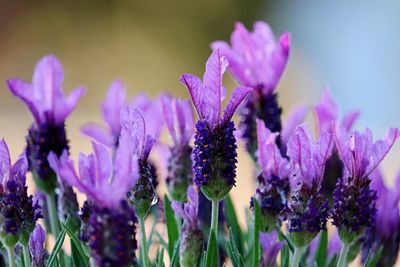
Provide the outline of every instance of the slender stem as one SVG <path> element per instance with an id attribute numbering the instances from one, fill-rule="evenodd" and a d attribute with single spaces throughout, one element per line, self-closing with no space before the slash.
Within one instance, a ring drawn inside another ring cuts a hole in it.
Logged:
<path id="1" fill-rule="evenodd" d="M 139 222 L 141 233 L 141 237 L 140 241 L 142 257 L 143 265 L 145 267 L 150 267 L 149 262 L 147 248 L 147 242 L 146 235 L 144 218 L 139 217 Z"/>
<path id="2" fill-rule="evenodd" d="M 30 267 L 31 265 L 30 253 L 29 250 L 28 245 L 23 245 L 22 247 L 23 251 L 24 265 L 26 267 Z"/>
<path id="3" fill-rule="evenodd" d="M 342 242 L 342 246 L 340 252 L 339 258 L 337 263 L 337 267 L 346 267 L 347 265 L 347 256 L 349 249 L 350 245 L 348 243 Z"/>
<path id="4" fill-rule="evenodd" d="M 291 267 L 299 267 L 299 265 L 301 257 L 302 252 L 302 248 L 296 247 L 295 246 Z"/>
<path id="5" fill-rule="evenodd" d="M 52 234 L 54 235 L 54 236 L 56 240 L 60 232 L 60 228 L 57 214 L 57 210 L 55 200 L 54 194 L 46 194 L 46 198 L 48 211 L 50 224 Z"/>
<path id="6" fill-rule="evenodd" d="M 211 223 L 211 227 L 210 232 L 213 231 L 214 231 L 215 235 L 217 235 L 218 229 L 218 224 L 219 206 L 219 201 L 217 200 L 212 200 L 212 206 Z"/>
<path id="7" fill-rule="evenodd" d="M 7 246 L 7 250 L 9 262 L 10 267 L 16 267 L 15 261 L 14 248 L 14 247 Z"/>

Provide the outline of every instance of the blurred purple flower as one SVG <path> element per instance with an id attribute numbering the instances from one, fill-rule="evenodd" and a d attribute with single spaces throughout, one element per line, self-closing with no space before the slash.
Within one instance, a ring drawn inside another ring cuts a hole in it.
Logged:
<path id="1" fill-rule="evenodd" d="M 284 247 L 285 243 L 284 241 L 278 241 L 278 232 L 275 230 L 271 231 L 273 232 L 267 233 L 260 233 L 260 243 L 263 250 L 263 252 L 260 265 L 262 267 L 272 267 L 276 266 L 276 260 L 280 250 Z"/>
<path id="2" fill-rule="evenodd" d="M 241 85 L 255 88 L 262 85 L 262 89 L 265 95 L 269 95 L 276 87 L 287 64 L 290 46 L 290 37 L 289 33 L 283 33 L 277 42 L 272 31 L 268 25 L 262 21 L 254 22 L 253 28 L 253 32 L 249 32 L 242 23 L 237 22 L 231 36 L 231 47 L 226 41 L 218 41 L 211 43 L 213 50 L 220 49 L 222 55 L 228 59 L 229 63 L 229 70 L 235 78 Z"/>
<path id="3" fill-rule="evenodd" d="M 62 67 L 56 56 L 50 55 L 42 58 L 36 65 L 32 80 L 32 85 L 20 79 L 15 78 L 7 80 L 7 83 L 11 92 L 26 104 L 30 110 L 34 118 L 38 124 L 50 123 L 56 125 L 62 125 L 67 117 L 75 107 L 81 96 L 85 93 L 85 89 L 81 87 L 77 88 L 66 97 L 62 91 L 63 73 Z"/>
<path id="4" fill-rule="evenodd" d="M 40 267 L 44 266 L 46 254 L 45 245 L 46 234 L 44 230 L 41 226 L 40 224 L 37 224 L 34 230 L 30 236 L 29 239 L 29 248 L 31 256 L 32 261 L 31 263 L 31 267 Z"/>

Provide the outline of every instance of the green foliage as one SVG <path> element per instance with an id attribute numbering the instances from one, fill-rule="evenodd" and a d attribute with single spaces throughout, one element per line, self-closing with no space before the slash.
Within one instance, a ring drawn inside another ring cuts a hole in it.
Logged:
<path id="1" fill-rule="evenodd" d="M 175 242 L 176 244 L 179 239 L 179 232 L 177 224 L 175 219 L 175 215 L 171 207 L 170 202 L 170 201 L 167 195 L 164 195 L 165 215 L 165 219 L 167 231 L 168 239 L 168 252 L 170 259 L 172 259 L 174 252 Z"/>

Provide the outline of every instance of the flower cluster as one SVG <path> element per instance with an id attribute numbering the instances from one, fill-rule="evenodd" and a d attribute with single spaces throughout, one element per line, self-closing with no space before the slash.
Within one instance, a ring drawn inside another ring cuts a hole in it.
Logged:
<path id="1" fill-rule="evenodd" d="M 277 41 L 267 23 L 258 21 L 250 32 L 240 23 L 236 24 L 230 43 L 218 41 L 212 43 L 212 52 L 206 63 L 203 78 L 184 73 L 179 79 L 187 90 L 190 99 L 179 99 L 165 92 L 153 99 L 145 93 L 139 93 L 131 102 L 127 100 L 127 86 L 120 80 L 112 81 L 101 107 L 104 124 L 90 122 L 81 126 L 81 132 L 92 139 L 92 154 L 79 153 L 76 169 L 69 153 L 70 143 L 66 130 L 66 120 L 85 91 L 81 86 L 66 97 L 62 91 L 63 75 L 61 64 L 55 56 L 46 56 L 36 65 L 31 84 L 18 79 L 8 79 L 7 84 L 11 92 L 27 105 L 35 120 L 28 129 L 25 150 L 12 165 L 8 147 L 4 140 L 0 140 L 0 240 L 2 245 L 0 262 L 13 266 L 97 266 L 101 267 L 164 266 L 164 262 L 170 262 L 170 266 L 261 266 L 265 267 L 284 266 L 346 266 L 360 255 L 365 266 L 394 266 L 400 245 L 400 177 L 393 189 L 385 183 L 379 165 L 392 148 L 400 134 L 398 129 L 390 128 L 383 139 L 374 142 L 371 130 L 358 131 L 352 129 L 360 113 L 353 111 L 340 116 L 339 107 L 328 89 L 324 90 L 319 101 L 313 107 L 316 129 L 314 134 L 304 121 L 309 109 L 305 105 L 296 107 L 283 119 L 276 89 L 288 62 L 291 36 L 284 32 Z M 249 156 L 254 160 L 254 177 L 247 182 L 254 182 L 255 190 L 247 211 L 247 231 L 239 223 L 230 193 L 237 183 L 238 150 L 243 140 Z M 223 84 L 223 76 L 227 69 L 238 84 L 224 106 L 227 90 Z M 29 171 L 36 185 L 35 199 L 29 192 L 26 180 Z M 80 207 L 74 190 L 78 190 L 85 199 Z M 63 242 L 68 234 L 70 249 L 64 250 Z M 55 241 L 54 246 L 46 240 L 51 234 Z M 239 113 L 239 125 L 235 124 L 235 111 Z M 37 222 L 43 216 L 44 228 Z M 163 188 L 168 193 L 160 198 Z M 163 137 L 164 131 L 169 138 L 167 142 Z M 154 225 L 147 229 L 151 219 Z"/>

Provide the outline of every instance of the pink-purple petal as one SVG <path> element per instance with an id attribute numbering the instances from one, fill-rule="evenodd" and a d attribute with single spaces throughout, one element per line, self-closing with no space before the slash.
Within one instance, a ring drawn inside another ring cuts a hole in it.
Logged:
<path id="1" fill-rule="evenodd" d="M 114 142 L 113 137 L 108 130 L 104 128 L 105 127 L 97 123 L 85 123 L 80 129 L 81 132 L 86 135 L 92 138 L 97 142 L 98 142 L 108 147 L 112 147 Z"/>
<path id="2" fill-rule="evenodd" d="M 120 114 L 121 110 L 126 104 L 126 88 L 120 79 L 113 81 L 108 90 L 106 98 L 102 104 L 101 108 L 103 117 L 106 122 L 110 128 L 114 136 L 118 135 L 121 129 L 120 120 Z"/>
<path id="3" fill-rule="evenodd" d="M 245 87 L 237 87 L 233 92 L 231 97 L 225 109 L 224 113 L 223 122 L 227 122 L 227 121 L 231 120 L 232 117 L 237 108 L 244 99 L 252 90 L 251 88 Z"/>

